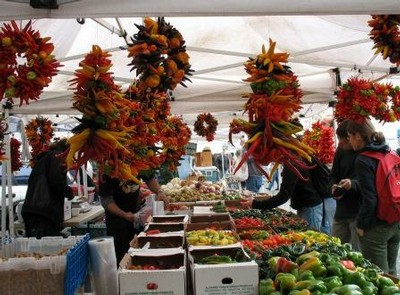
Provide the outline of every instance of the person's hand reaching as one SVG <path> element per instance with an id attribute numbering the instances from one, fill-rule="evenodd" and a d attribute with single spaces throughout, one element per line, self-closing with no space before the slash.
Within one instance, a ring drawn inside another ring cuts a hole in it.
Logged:
<path id="1" fill-rule="evenodd" d="M 156 198 L 157 201 L 162 201 L 164 202 L 164 206 L 168 205 L 169 203 L 169 199 L 165 193 L 161 190 L 157 193 Z"/>

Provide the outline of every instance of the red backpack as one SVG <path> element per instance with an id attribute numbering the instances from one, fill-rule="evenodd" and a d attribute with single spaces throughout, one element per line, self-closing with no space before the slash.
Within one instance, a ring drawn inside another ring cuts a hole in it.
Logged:
<path id="1" fill-rule="evenodd" d="M 400 221 L 400 158 L 395 152 L 384 153 L 367 151 L 360 154 L 379 160 L 376 172 L 375 181 L 378 198 L 377 215 L 378 218 L 389 223 L 394 223 Z"/>

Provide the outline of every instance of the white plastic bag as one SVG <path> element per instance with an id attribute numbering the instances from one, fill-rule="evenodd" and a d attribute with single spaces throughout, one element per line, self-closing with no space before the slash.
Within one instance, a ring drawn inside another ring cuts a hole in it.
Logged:
<path id="1" fill-rule="evenodd" d="M 249 175 L 248 169 L 248 165 L 247 162 L 244 162 L 240 168 L 236 171 L 235 175 L 236 179 L 240 182 L 246 181 Z M 236 168 L 242 159 L 242 158 L 243 157 L 239 156 L 236 161 L 235 164 L 235 170 Z"/>
<path id="2" fill-rule="evenodd" d="M 149 220 L 150 216 L 152 216 L 153 210 L 153 204 L 151 203 L 146 202 L 142 207 L 135 215 L 134 227 L 137 228 L 143 227 Z"/>

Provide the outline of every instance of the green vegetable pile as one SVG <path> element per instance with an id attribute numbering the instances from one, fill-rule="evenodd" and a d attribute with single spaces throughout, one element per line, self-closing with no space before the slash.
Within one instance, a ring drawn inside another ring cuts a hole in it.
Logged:
<path id="1" fill-rule="evenodd" d="M 387 295 L 400 294 L 399 286 L 394 283 L 392 279 L 384 276 L 379 268 L 363 257 L 362 253 L 352 250 L 350 245 L 346 244 L 342 245 L 332 242 L 328 242 L 322 245 L 317 243 L 308 246 L 299 242 L 291 245 L 286 245 L 262 252 L 262 257 L 256 260 L 260 267 L 260 274 L 259 295 L 318 295 L 322 294 L 339 295 Z"/>

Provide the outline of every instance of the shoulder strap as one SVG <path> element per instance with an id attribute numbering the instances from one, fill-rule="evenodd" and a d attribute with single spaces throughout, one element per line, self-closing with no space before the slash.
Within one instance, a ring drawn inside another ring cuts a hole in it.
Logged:
<path id="1" fill-rule="evenodd" d="M 368 151 L 364 151 L 359 154 L 379 160 L 383 159 L 384 158 L 386 154 L 380 152 Z"/>
<path id="2" fill-rule="evenodd" d="M 385 153 L 370 151 L 364 151 L 359 154 L 379 160 L 381 160 L 388 156 L 395 163 L 400 163 L 400 156 L 396 153 L 392 151 Z"/>

